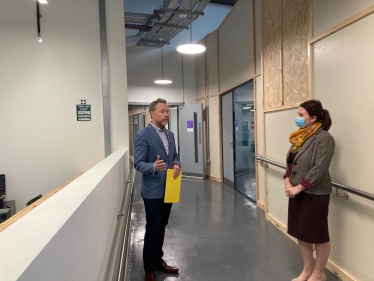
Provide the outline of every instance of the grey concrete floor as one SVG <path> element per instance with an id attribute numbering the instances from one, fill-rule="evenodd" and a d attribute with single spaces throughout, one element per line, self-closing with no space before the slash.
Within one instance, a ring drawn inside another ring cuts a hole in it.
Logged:
<path id="1" fill-rule="evenodd" d="M 303 267 L 302 259 L 298 246 L 265 219 L 263 211 L 259 209 L 250 201 L 234 190 L 222 184 L 207 180 L 201 180 L 183 179 L 181 198 L 181 202 L 173 205 L 171 214 L 166 232 L 164 248 L 164 259 L 171 265 L 180 267 L 180 275 L 169 275 L 156 271 L 156 280 L 211 281 L 247 281 L 290 280 L 299 274 Z M 136 177 L 132 215 L 132 237 L 129 263 L 128 268 L 128 280 L 135 281 L 144 280 L 142 253 L 145 228 L 145 215 L 143 201 L 140 195 L 141 176 L 137 173 Z M 326 270 L 329 281 L 341 280 Z"/>
<path id="2" fill-rule="evenodd" d="M 236 190 L 253 200 L 256 201 L 256 178 L 255 169 L 253 168 L 242 172 L 244 173 L 240 175 L 235 177 L 235 186 Z"/>

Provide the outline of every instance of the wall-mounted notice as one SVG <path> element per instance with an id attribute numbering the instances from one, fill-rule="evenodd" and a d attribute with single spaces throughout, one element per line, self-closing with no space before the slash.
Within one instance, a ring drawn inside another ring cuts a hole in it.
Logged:
<path id="1" fill-rule="evenodd" d="M 77 120 L 78 121 L 91 121 L 91 105 L 90 100 L 82 99 L 76 101 Z"/>
<path id="2" fill-rule="evenodd" d="M 188 120 L 187 123 L 187 132 L 194 132 L 194 121 L 192 120 Z"/>
<path id="3" fill-rule="evenodd" d="M 235 119 L 235 130 L 239 130 L 239 120 L 237 119 Z"/>

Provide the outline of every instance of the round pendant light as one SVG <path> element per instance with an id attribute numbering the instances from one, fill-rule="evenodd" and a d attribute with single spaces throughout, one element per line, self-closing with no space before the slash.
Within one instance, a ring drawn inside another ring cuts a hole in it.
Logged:
<path id="1" fill-rule="evenodd" d="M 191 4 L 192 0 L 190 0 L 190 13 L 191 11 L 190 18 L 190 43 L 186 43 L 178 46 L 177 49 L 177 51 L 183 54 L 188 54 L 190 55 L 202 53 L 206 51 L 206 47 L 202 45 L 192 43 L 192 9 Z"/>
<path id="2" fill-rule="evenodd" d="M 184 54 L 197 54 L 205 52 L 206 48 L 205 46 L 199 44 L 195 44 L 189 43 L 188 44 L 184 44 L 180 45 L 177 47 L 177 51 Z"/>
<path id="3" fill-rule="evenodd" d="M 163 50 L 161 46 L 161 50 L 162 66 L 162 79 L 158 79 L 154 81 L 154 83 L 164 85 L 173 83 L 172 82 L 172 81 L 168 79 L 165 79 L 164 77 L 163 62 Z"/>

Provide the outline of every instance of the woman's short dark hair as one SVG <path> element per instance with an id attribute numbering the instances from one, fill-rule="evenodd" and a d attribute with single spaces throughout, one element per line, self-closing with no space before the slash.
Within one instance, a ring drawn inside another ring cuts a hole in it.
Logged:
<path id="1" fill-rule="evenodd" d="M 323 107 L 320 101 L 315 99 L 314 99 L 303 102 L 300 106 L 301 107 L 302 107 L 307 111 L 311 118 L 312 117 L 316 116 L 317 118 L 316 122 L 317 121 L 321 121 L 322 123 L 322 127 L 325 131 L 329 130 L 332 124 L 332 121 L 328 110 L 327 109 L 323 109 Z"/>

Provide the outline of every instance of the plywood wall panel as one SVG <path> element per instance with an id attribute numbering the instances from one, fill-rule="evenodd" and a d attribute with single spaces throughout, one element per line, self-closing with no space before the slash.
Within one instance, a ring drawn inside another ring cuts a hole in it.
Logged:
<path id="1" fill-rule="evenodd" d="M 282 25 L 283 32 L 282 36 L 283 40 L 283 86 L 284 106 L 286 107 L 298 105 L 307 99 L 308 93 L 308 0 L 283 0 L 283 8 Z"/>
<path id="2" fill-rule="evenodd" d="M 264 0 L 263 3 L 263 21 L 262 19 L 263 29 L 262 39 L 263 47 L 263 55 L 264 97 L 264 110 L 278 108 L 282 106 L 282 96 L 281 85 L 282 81 L 281 70 L 281 48 L 282 44 L 281 31 L 281 19 L 282 1 Z"/>

